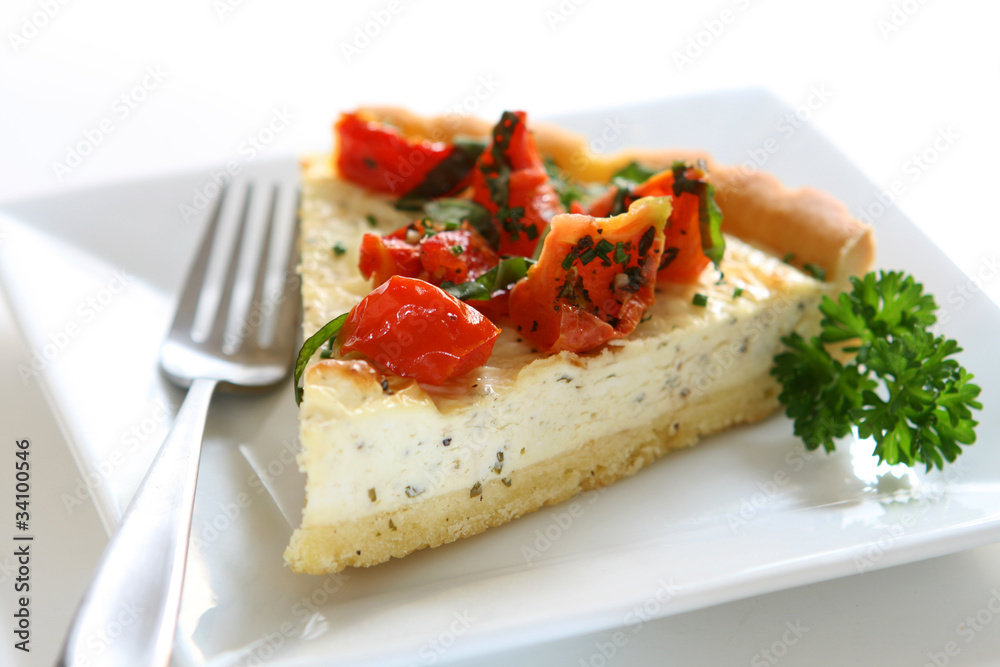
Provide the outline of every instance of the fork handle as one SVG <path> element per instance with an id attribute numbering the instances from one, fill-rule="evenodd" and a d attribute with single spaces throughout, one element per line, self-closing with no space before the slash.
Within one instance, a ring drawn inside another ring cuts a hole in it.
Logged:
<path id="1" fill-rule="evenodd" d="M 198 378 L 192 382 L 174 423 L 128 508 L 118 529 L 103 553 L 96 572 L 76 612 L 58 665 L 69 667 L 80 666 L 167 667 L 175 634 L 185 568 L 202 441 L 208 410 L 217 381 Z"/>

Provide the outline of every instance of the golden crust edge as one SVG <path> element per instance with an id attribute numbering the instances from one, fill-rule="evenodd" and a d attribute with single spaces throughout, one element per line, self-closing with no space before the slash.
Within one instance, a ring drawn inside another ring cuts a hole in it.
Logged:
<path id="1" fill-rule="evenodd" d="M 285 561 L 294 573 L 329 574 L 351 567 L 369 567 L 427 548 L 433 548 L 481 533 L 546 506 L 563 502 L 581 492 L 605 486 L 633 474 L 670 451 L 694 445 L 701 438 L 736 425 L 760 421 L 777 409 L 778 386 L 770 376 L 761 376 L 746 384 L 684 407 L 681 411 L 662 415 L 652 427 L 621 432 L 618 437 L 589 441 L 574 449 L 512 473 L 510 487 L 506 487 L 499 477 L 482 485 L 482 494 L 472 498 L 465 488 L 411 506 L 332 525 L 296 529 L 285 552 Z M 759 391 L 748 391 L 746 386 L 759 386 Z"/>
<path id="2" fill-rule="evenodd" d="M 540 151 L 553 157 L 559 167 L 578 180 L 606 183 L 616 171 L 634 160 L 665 167 L 677 160 L 692 161 L 704 159 L 717 192 L 717 199 L 724 216 L 723 231 L 764 248 L 780 257 L 791 256 L 790 262 L 802 269 L 807 264 L 822 267 L 829 282 L 846 283 L 850 276 L 864 274 L 874 265 L 876 246 L 873 228 L 852 216 L 844 204 L 829 194 L 812 188 L 789 189 L 771 174 L 743 167 L 718 164 L 707 152 L 693 149 L 627 149 L 608 155 L 593 153 L 584 137 L 549 123 L 531 121 L 531 128 Z M 435 141 L 448 141 L 457 136 L 487 136 L 493 124 L 478 117 L 457 115 L 423 116 L 397 106 L 368 106 L 359 108 L 359 112 L 399 127 L 405 134 L 425 137 Z"/>

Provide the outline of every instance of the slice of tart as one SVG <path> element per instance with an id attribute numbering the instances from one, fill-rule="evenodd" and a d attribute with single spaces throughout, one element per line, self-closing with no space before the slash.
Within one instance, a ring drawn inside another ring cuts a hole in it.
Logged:
<path id="1" fill-rule="evenodd" d="M 635 161 L 657 168 L 703 159 L 722 211 L 725 251 L 719 259 L 679 281 L 657 281 L 655 296 L 621 335 L 619 317 L 604 317 L 606 334 L 596 346 L 570 345 L 541 338 L 513 312 L 496 320 L 501 330 L 484 365 L 436 383 L 424 382 L 391 371 L 377 359 L 331 351 L 313 356 L 302 377 L 299 465 L 307 476 L 307 504 L 284 558 L 294 571 L 318 574 L 371 565 L 482 532 L 531 511 L 632 474 L 670 450 L 694 444 L 699 438 L 737 424 L 758 421 L 777 409 L 778 386 L 769 374 L 782 337 L 794 331 L 811 336 L 818 328 L 818 299 L 873 263 L 874 243 L 870 228 L 852 219 L 841 203 L 816 190 L 788 190 L 770 176 L 723 167 L 696 153 L 646 151 L 603 157 L 587 154 L 585 142 L 554 127 L 533 124 L 533 140 L 566 177 L 585 184 L 605 183 Z M 306 338 L 359 304 L 376 285 L 359 270 L 366 235 L 398 233 L 414 221 L 414 213 L 399 210 L 399 193 L 379 193 L 342 177 L 328 157 L 304 162 L 300 268 Z M 459 137 L 490 137 L 491 125 L 475 119 L 425 119 L 397 109 L 376 108 L 361 112 L 412 136 L 447 144 Z M 671 213 L 669 198 L 640 198 L 617 218 L 566 215 L 551 220 L 551 230 L 578 229 L 592 220 L 598 228 L 653 215 Z M 671 247 L 660 238 L 672 225 L 662 221 L 655 251 L 660 271 Z M 555 240 L 544 238 L 541 260 L 522 281 L 537 278 Z M 610 282 L 629 292 L 628 272 L 623 268 Z M 572 266 L 585 246 L 577 242 L 561 265 Z M 609 236 L 608 249 L 632 247 Z M 509 308 L 524 310 L 514 294 Z M 554 303 L 566 302 L 564 289 Z"/>

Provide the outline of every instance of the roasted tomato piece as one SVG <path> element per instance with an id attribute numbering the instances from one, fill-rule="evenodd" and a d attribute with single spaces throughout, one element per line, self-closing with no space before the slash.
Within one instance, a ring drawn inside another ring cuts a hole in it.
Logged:
<path id="1" fill-rule="evenodd" d="M 498 258 L 479 233 L 467 228 L 450 231 L 443 231 L 423 238 L 420 244 L 422 265 L 427 274 L 427 280 L 437 285 L 446 280 L 455 283 L 464 282 L 480 276 L 497 264 Z"/>
<path id="2" fill-rule="evenodd" d="M 677 164 L 674 168 L 660 172 L 635 187 L 623 192 L 618 185 L 613 185 L 599 198 L 592 203 L 589 210 L 591 215 L 604 216 L 614 213 L 617 206 L 626 209 L 639 198 L 653 196 L 673 196 L 673 209 L 665 232 L 664 250 L 656 280 L 662 283 L 688 283 L 696 281 L 701 273 L 711 261 L 703 249 L 700 220 L 702 203 L 701 196 L 707 197 L 712 196 L 707 190 L 701 195 L 692 191 L 691 184 L 707 184 L 707 175 L 702 167 Z M 675 187 L 680 177 L 685 183 Z"/>
<path id="3" fill-rule="evenodd" d="M 409 224 L 385 236 L 372 233 L 365 234 L 360 247 L 359 267 L 365 278 L 373 278 L 376 285 L 381 284 L 393 275 L 417 277 L 437 285 L 445 281 L 457 283 L 477 278 L 497 264 L 498 258 L 484 238 L 470 226 L 464 223 L 457 229 L 449 229 L 444 225 L 427 220 L 423 220 Z"/>
<path id="4" fill-rule="evenodd" d="M 416 225 L 409 225 L 387 235 L 381 235 L 374 233 L 367 233 L 363 236 L 359 251 L 359 268 L 364 278 L 373 278 L 376 285 L 380 285 L 394 275 L 417 277 L 421 274 L 423 267 L 420 254 L 419 241 L 422 236 Z"/>
<path id="5" fill-rule="evenodd" d="M 648 197 L 635 201 L 626 213 L 610 218 L 597 218 L 585 215 L 563 214 L 553 218 L 538 261 L 511 291 L 509 301 L 510 317 L 520 333 L 544 352 L 570 351 L 579 352 L 590 350 L 609 340 L 627 335 L 635 328 L 645 310 L 653 303 L 655 278 L 664 242 L 663 230 L 671 211 L 670 197 Z"/>
<path id="6" fill-rule="evenodd" d="M 564 211 L 557 193 L 551 183 L 532 136 L 527 127 L 525 112 L 504 112 L 499 123 L 493 128 L 491 142 L 480 156 L 472 175 L 473 199 L 488 209 L 499 233 L 498 254 L 531 257 L 549 221 L 555 215 Z"/>
<path id="7" fill-rule="evenodd" d="M 477 311 L 435 286 L 421 280 L 397 275 L 392 277 L 369 294 L 351 310 L 338 336 L 341 354 L 356 352 L 399 375 L 430 384 L 439 385 L 449 378 L 463 375 L 487 362 L 500 330 Z"/>
<path id="8" fill-rule="evenodd" d="M 357 114 L 341 114 L 334 128 L 337 148 L 336 165 L 341 177 L 378 192 L 401 195 L 409 192 L 423 182 L 427 174 L 455 150 L 452 144 L 419 139 L 409 139 L 396 129 L 373 120 L 368 120 Z"/>

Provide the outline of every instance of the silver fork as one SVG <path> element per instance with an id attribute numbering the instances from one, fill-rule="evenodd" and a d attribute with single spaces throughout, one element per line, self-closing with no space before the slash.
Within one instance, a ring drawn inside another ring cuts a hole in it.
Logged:
<path id="1" fill-rule="evenodd" d="M 172 326 L 160 354 L 161 367 L 174 384 L 190 387 L 170 431 L 102 556 L 95 575 L 76 612 L 59 664 L 67 667 L 80 665 L 167 666 L 176 630 L 192 516 L 202 440 L 209 404 L 216 388 L 268 388 L 282 381 L 290 371 L 296 336 L 297 300 L 292 262 L 296 247 L 290 229 L 294 224 L 298 198 L 280 197 L 280 188 L 257 193 L 247 184 L 244 197 L 234 182 L 219 198 L 195 261 L 188 276 Z M 269 258 L 272 234 L 291 244 L 280 260 L 282 281 L 283 295 L 265 293 L 265 265 Z M 252 230 L 247 227 L 253 212 L 267 215 L 258 257 L 237 261 Z M 237 213 L 232 250 L 219 257 L 220 238 L 226 230 L 219 220 L 231 220 Z M 208 330 L 199 335 L 201 321 L 212 318 Z M 198 303 L 206 299 L 219 302 L 213 316 L 211 303 Z M 232 297 L 248 294 L 253 289 L 249 301 Z M 260 327 L 264 322 L 274 325 L 270 331 Z M 277 315 L 267 321 L 265 310 Z"/>

